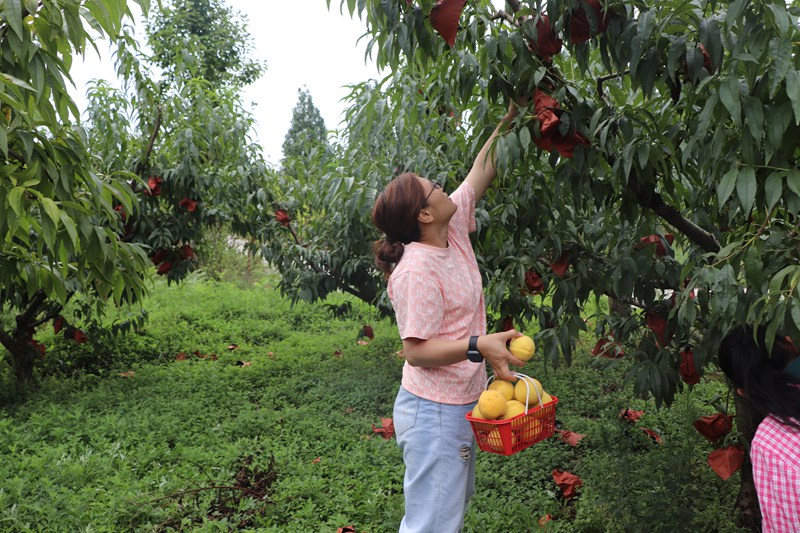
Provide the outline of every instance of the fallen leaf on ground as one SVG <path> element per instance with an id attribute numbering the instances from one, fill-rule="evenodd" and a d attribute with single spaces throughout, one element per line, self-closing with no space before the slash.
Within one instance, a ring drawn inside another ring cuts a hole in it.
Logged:
<path id="1" fill-rule="evenodd" d="M 658 444 L 662 444 L 662 440 L 661 436 L 654 431 L 650 429 L 644 428 L 639 428 L 646 433 Z"/>
<path id="2" fill-rule="evenodd" d="M 639 411 L 626 408 L 620 412 L 620 418 L 627 421 L 631 422 L 635 422 L 637 420 L 643 415 L 643 411 Z"/>
<path id="3" fill-rule="evenodd" d="M 372 428 L 374 432 L 381 435 L 384 439 L 388 440 L 394 437 L 394 427 L 392 418 L 381 418 L 382 427 L 376 427 L 373 423 Z"/>
<path id="4" fill-rule="evenodd" d="M 563 430 L 557 429 L 556 432 L 561 440 L 566 443 L 572 446 L 575 446 L 586 436 L 569 430 Z"/>

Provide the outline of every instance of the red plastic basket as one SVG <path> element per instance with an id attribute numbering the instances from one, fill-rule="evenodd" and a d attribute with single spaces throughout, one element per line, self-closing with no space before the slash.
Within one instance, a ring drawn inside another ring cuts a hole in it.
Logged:
<path id="1" fill-rule="evenodd" d="M 555 431 L 556 406 L 559 399 L 553 395 L 551 402 L 541 406 L 541 396 L 537 390 L 539 404 L 524 413 L 510 419 L 502 420 L 488 420 L 471 417 L 471 413 L 467 413 L 466 418 L 470 423 L 478 445 L 479 449 L 486 452 L 509 456 L 525 449 L 532 445 L 552 436 Z M 522 374 L 514 373 L 519 378 L 529 377 Z M 492 378 L 491 376 L 487 382 L 487 387 Z M 528 396 L 530 393 L 530 386 L 528 386 Z M 526 408 L 529 403 L 526 399 Z"/>

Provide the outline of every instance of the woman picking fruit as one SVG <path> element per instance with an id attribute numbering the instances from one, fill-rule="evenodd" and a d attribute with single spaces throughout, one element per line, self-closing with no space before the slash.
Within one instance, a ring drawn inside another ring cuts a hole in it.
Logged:
<path id="1" fill-rule="evenodd" d="M 739 394 L 764 418 L 759 424 L 751 444 L 750 453 L 754 481 L 762 515 L 762 528 L 763 532 L 800 532 L 800 353 L 791 340 L 780 336 L 776 338 L 771 353 L 766 349 L 765 328 L 759 328 L 755 336 L 752 326 L 736 327 L 723 339 L 719 351 L 720 366 Z"/>
<path id="2" fill-rule="evenodd" d="M 475 207 L 497 174 L 492 146 L 499 133 L 517 114 L 517 106 L 512 102 L 507 113 L 480 151 L 463 183 L 449 197 L 438 183 L 411 173 L 400 174 L 377 197 L 372 213 L 373 221 L 384 236 L 375 246 L 376 263 L 388 278 L 388 293 L 394 307 L 405 358 L 402 381 L 394 407 L 394 426 L 406 469 L 404 479 L 405 515 L 400 526 L 400 532 L 428 532 L 445 533 L 461 531 L 468 502 L 474 491 L 475 459 L 473 433 L 465 415 L 471 411 L 484 388 L 486 377 L 485 357 L 498 379 L 514 380 L 509 364 L 521 366 L 523 362 L 508 351 L 506 343 L 520 334 L 513 330 L 487 335 L 482 280 L 468 234 L 476 229 Z"/>

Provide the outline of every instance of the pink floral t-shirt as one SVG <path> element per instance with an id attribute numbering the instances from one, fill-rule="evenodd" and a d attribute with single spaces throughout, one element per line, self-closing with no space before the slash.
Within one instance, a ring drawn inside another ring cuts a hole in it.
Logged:
<path id="1" fill-rule="evenodd" d="M 475 214 L 475 191 L 469 183 L 465 182 L 449 197 L 458 207 L 449 224 L 447 248 L 439 248 L 416 242 L 406 244 L 403 256 L 391 274 L 388 284 L 388 293 L 393 305 L 401 338 L 458 340 L 486 333 L 486 317 L 481 276 L 469 236 L 476 229 Z M 402 386 L 413 394 L 432 401 L 448 404 L 466 404 L 477 400 L 485 385 L 486 375 L 485 363 L 477 364 L 466 360 L 454 364 L 431 368 L 413 367 L 406 362 L 403 369 Z"/>

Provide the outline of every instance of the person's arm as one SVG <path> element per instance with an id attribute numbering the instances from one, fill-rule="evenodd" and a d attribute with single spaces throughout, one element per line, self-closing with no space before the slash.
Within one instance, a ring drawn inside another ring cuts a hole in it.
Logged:
<path id="1" fill-rule="evenodd" d="M 403 354 L 410 365 L 417 367 L 439 367 L 465 361 L 468 347 L 468 339 L 454 340 L 447 340 L 436 338 L 427 339 L 405 338 L 403 342 Z M 519 366 L 526 364 L 511 354 L 505 344 L 512 339 L 522 335 L 514 330 L 508 331 L 480 336 L 478 340 L 478 349 L 484 357 L 488 364 L 493 368 L 496 378 L 511 381 L 516 379 L 509 368 L 509 364 Z"/>
<path id="2" fill-rule="evenodd" d="M 470 183 L 475 191 L 476 196 L 475 200 L 476 204 L 482 197 L 496 175 L 495 154 L 492 146 L 495 140 L 503 129 L 515 118 L 518 112 L 518 104 L 512 101 L 509 105 L 508 111 L 479 152 L 465 180 Z"/>

